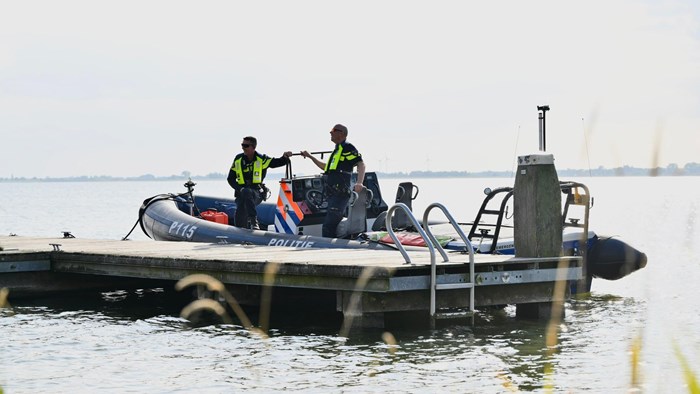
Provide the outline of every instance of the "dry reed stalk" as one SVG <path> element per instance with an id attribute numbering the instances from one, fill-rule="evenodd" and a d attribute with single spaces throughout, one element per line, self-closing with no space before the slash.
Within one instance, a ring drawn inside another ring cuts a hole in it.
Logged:
<path id="1" fill-rule="evenodd" d="M 547 325 L 545 338 L 546 352 L 546 361 L 544 366 L 545 392 L 554 392 L 554 387 L 553 377 L 554 369 L 551 361 L 558 344 L 558 337 L 559 329 L 564 311 L 564 300 L 568 283 L 566 279 L 566 272 L 569 267 L 568 261 L 561 259 L 557 267 L 557 276 L 553 291 L 553 298 L 551 307 L 550 318 Z"/>
<path id="2" fill-rule="evenodd" d="M 639 334 L 633 341 L 631 347 L 630 353 L 631 359 L 630 358 L 631 368 L 631 390 L 641 391 L 641 382 L 640 360 L 642 344 L 642 338 Z"/>
<path id="3" fill-rule="evenodd" d="M 266 263 L 263 281 L 263 286 L 261 296 L 260 308 L 259 325 L 260 329 L 265 333 L 267 333 L 269 329 L 269 325 L 272 299 L 272 291 L 276 275 L 281 265 L 277 263 Z"/>
<path id="4" fill-rule="evenodd" d="M 700 394 L 700 385 L 695 374 L 690 367 L 687 361 L 677 344 L 674 341 L 674 350 L 682 368 L 684 377 L 688 386 L 688 392 L 692 394 Z"/>
<path id="5" fill-rule="evenodd" d="M 347 311 L 344 315 L 343 323 L 339 335 L 342 337 L 348 337 L 355 315 L 355 313 L 361 300 L 361 292 L 366 286 L 375 269 L 374 267 L 365 267 L 358 278 L 355 288 L 350 298 Z"/>
<path id="6" fill-rule="evenodd" d="M 502 372 L 498 372 L 497 376 L 502 382 L 502 387 L 508 391 L 509 392 L 518 392 L 520 391 L 517 386 L 510 378 L 509 376 Z"/>
<path id="7" fill-rule="evenodd" d="M 8 301 L 9 291 L 7 288 L 0 288 L 0 308 L 10 308 L 11 306 Z"/>
<path id="8" fill-rule="evenodd" d="M 220 281 L 206 274 L 193 274 L 179 280 L 175 286 L 176 290 L 180 291 L 190 286 L 205 286 L 208 291 L 216 292 L 222 295 L 244 327 L 250 331 L 265 338 L 268 336 L 259 329 L 255 328 L 235 298 L 230 293 Z M 187 318 L 194 312 L 201 309 L 209 309 L 230 322 L 230 318 L 224 309 L 224 315 L 220 314 L 218 308 L 215 308 L 212 303 L 216 304 L 223 309 L 218 302 L 211 300 L 196 300 L 186 306 L 181 313 L 182 318 Z M 211 301 L 209 302 L 198 302 L 200 301 Z"/>
<path id="9" fill-rule="evenodd" d="M 232 324 L 232 321 L 221 304 L 216 301 L 209 299 L 200 299 L 192 302 L 183 308 L 180 315 L 184 318 L 189 319 L 192 314 L 196 312 L 204 310 L 208 310 L 213 312 L 223 319 L 224 322 L 228 324 Z"/>
<path id="10" fill-rule="evenodd" d="M 388 345 L 388 349 L 389 353 L 393 356 L 395 353 L 398 347 L 396 339 L 392 333 L 388 332 L 384 332 L 382 335 L 382 340 Z"/>
<path id="11" fill-rule="evenodd" d="M 660 124 L 658 124 L 656 130 L 655 138 L 653 146 L 652 157 L 652 161 L 649 175 L 653 177 L 658 176 L 659 174 L 660 149 L 662 141 L 663 129 Z"/>

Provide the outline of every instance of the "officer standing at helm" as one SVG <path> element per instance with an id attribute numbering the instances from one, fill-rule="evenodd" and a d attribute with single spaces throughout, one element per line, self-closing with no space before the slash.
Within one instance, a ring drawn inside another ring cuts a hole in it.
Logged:
<path id="1" fill-rule="evenodd" d="M 336 145 L 327 163 L 316 158 L 307 151 L 302 151 L 301 155 L 306 158 L 310 158 L 327 176 L 326 185 L 324 192 L 328 205 L 327 214 L 322 227 L 322 237 L 336 238 L 336 229 L 343 216 L 350 199 L 351 191 L 350 185 L 353 168 L 357 166 L 357 181 L 351 188 L 358 193 L 362 191 L 365 172 L 365 166 L 361 155 L 353 145 L 347 141 L 348 128 L 341 124 L 337 124 L 330 130 L 331 141 Z"/>

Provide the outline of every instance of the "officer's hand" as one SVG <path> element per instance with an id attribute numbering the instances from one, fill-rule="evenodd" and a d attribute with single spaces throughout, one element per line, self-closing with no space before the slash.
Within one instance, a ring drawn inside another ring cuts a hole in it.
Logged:
<path id="1" fill-rule="evenodd" d="M 308 151 L 301 151 L 300 154 L 305 158 L 307 158 L 311 156 Z"/>
<path id="2" fill-rule="evenodd" d="M 292 152 L 291 151 L 287 151 L 283 153 L 283 157 L 288 158 L 292 156 Z"/>
<path id="3" fill-rule="evenodd" d="M 353 188 L 355 192 L 357 192 L 358 193 L 362 191 L 364 187 L 361 183 L 356 183 Z"/>

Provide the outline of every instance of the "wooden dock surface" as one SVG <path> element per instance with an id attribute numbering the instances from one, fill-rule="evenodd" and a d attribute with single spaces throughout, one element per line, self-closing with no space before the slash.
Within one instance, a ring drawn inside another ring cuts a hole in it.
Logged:
<path id="1" fill-rule="evenodd" d="M 318 299 L 319 291 L 332 294 L 337 301 L 337 310 L 346 313 L 351 294 L 359 291 L 362 295 L 361 308 L 363 314 L 418 310 L 425 310 L 430 303 L 431 257 L 427 248 L 408 251 L 412 264 L 407 264 L 399 250 L 323 249 L 159 241 L 136 241 L 0 236 L 0 287 L 8 287 L 11 295 L 66 291 L 83 286 L 104 286 L 129 278 L 133 279 L 174 282 L 190 274 L 201 273 L 207 274 L 240 291 L 237 295 L 240 299 L 255 302 L 262 286 L 274 286 L 278 295 L 286 291 L 306 292 L 309 299 Z M 475 258 L 475 305 L 490 305 L 552 302 L 555 280 L 579 280 L 581 275 L 581 257 L 535 258 L 477 254 Z M 443 262 L 439 253 L 434 257 L 438 271 L 437 284 L 469 283 L 468 254 L 449 253 L 450 262 Z M 468 303 L 468 290 L 442 291 L 438 304 L 444 307 L 460 307 Z M 266 275 L 274 265 L 272 281 Z M 558 265 L 561 261 L 566 263 L 563 269 Z"/>
<path id="2" fill-rule="evenodd" d="M 97 254 L 142 257 L 187 259 L 203 261 L 218 261 L 260 263 L 305 264 L 327 266 L 377 267 L 387 269 L 397 269 L 408 266 L 398 250 L 356 249 L 320 249 L 229 244 L 219 244 L 161 241 L 131 241 L 66 238 L 45 238 L 14 236 L 0 236 L 0 247 L 4 248 L 4 254 L 15 253 L 50 252 L 54 251 L 54 245 L 59 245 L 60 251 L 68 253 Z M 479 254 L 474 256 L 476 264 L 498 264 L 521 263 L 528 259 L 516 259 L 512 256 Z M 429 266 L 432 262 L 427 248 L 408 250 L 412 262 L 411 266 Z M 452 263 L 464 263 L 468 261 L 468 255 L 454 252 L 449 255 Z M 441 257 L 436 252 L 436 260 L 441 263 Z"/>

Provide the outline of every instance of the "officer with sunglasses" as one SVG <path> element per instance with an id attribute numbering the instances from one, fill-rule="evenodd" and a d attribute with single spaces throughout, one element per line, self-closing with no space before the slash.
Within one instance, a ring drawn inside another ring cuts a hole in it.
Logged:
<path id="1" fill-rule="evenodd" d="M 341 124 L 337 124 L 330 131 L 331 141 L 336 144 L 327 163 L 316 158 L 307 151 L 302 151 L 301 155 L 305 158 L 310 158 L 327 176 L 324 194 L 328 202 L 328 207 L 322 230 L 323 237 L 337 238 L 337 227 L 343 217 L 349 202 L 351 193 L 350 185 L 353 168 L 357 166 L 357 181 L 351 188 L 358 193 L 362 191 L 365 172 L 365 166 L 361 155 L 353 145 L 347 141 L 348 128 Z"/>
<path id="2" fill-rule="evenodd" d="M 227 179 L 228 183 L 235 191 L 236 210 L 234 226 L 258 230 L 259 227 L 256 208 L 262 201 L 266 199 L 268 190 L 263 183 L 268 168 L 276 168 L 286 165 L 292 155 L 291 151 L 284 152 L 280 158 L 271 158 L 256 151 L 257 141 L 255 137 L 245 136 L 241 145 L 243 152 L 236 156 L 229 171 Z"/>

